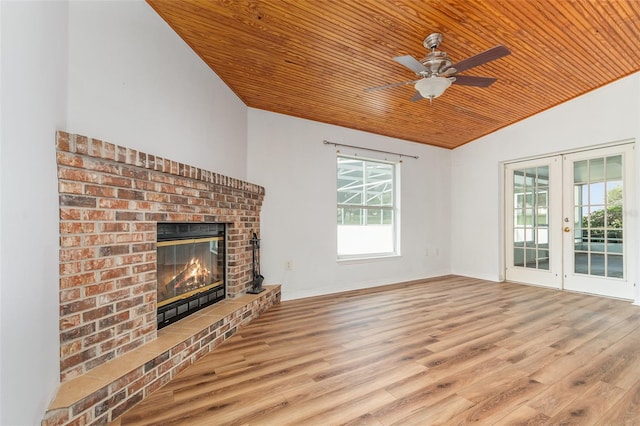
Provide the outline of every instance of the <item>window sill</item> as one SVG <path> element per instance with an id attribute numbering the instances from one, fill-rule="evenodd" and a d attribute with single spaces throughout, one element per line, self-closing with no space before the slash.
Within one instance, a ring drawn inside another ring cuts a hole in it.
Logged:
<path id="1" fill-rule="evenodd" d="M 395 260 L 401 258 L 401 254 L 391 254 L 387 255 L 378 255 L 357 257 L 353 257 L 337 258 L 336 261 L 339 264 L 350 264 L 367 263 L 380 261 L 384 261 Z"/>

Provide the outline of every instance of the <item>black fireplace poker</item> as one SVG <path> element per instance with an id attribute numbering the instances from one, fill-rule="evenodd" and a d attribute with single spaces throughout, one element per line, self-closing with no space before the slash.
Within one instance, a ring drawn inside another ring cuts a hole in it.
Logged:
<path id="1" fill-rule="evenodd" d="M 260 239 L 257 238 L 257 235 L 254 231 L 253 237 L 250 241 L 252 248 L 252 262 L 253 278 L 252 287 L 246 293 L 252 294 L 256 294 L 260 293 L 266 289 L 261 286 L 265 278 L 260 274 L 259 265 L 259 259 Z"/>

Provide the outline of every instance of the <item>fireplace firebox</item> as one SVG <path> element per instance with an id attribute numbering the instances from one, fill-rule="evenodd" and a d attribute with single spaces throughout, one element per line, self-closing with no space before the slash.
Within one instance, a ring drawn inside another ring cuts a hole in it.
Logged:
<path id="1" fill-rule="evenodd" d="M 217 223 L 157 223 L 157 319 L 158 329 L 181 319 L 200 309 L 224 299 L 226 294 L 226 285 L 225 224 Z"/>

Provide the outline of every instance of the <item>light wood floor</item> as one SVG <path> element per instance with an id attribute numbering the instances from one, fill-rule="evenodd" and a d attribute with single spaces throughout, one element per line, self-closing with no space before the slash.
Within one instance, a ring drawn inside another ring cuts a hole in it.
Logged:
<path id="1" fill-rule="evenodd" d="M 270 310 L 121 418 L 118 425 L 452 425 L 472 423 L 487 424 L 590 424 L 609 425 L 640 424 L 640 308 L 628 302 L 527 286 L 448 276 L 442 279 L 284 302 Z"/>

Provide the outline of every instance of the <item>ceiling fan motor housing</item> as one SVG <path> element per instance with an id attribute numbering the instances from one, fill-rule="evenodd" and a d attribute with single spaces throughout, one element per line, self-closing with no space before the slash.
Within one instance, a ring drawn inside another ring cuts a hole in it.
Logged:
<path id="1" fill-rule="evenodd" d="M 451 68 L 452 63 L 445 52 L 437 51 L 431 51 L 421 62 L 423 66 L 429 71 L 423 76 L 428 77 L 432 75 L 440 75 L 446 73 L 447 75 L 452 74 L 456 71 Z"/>

